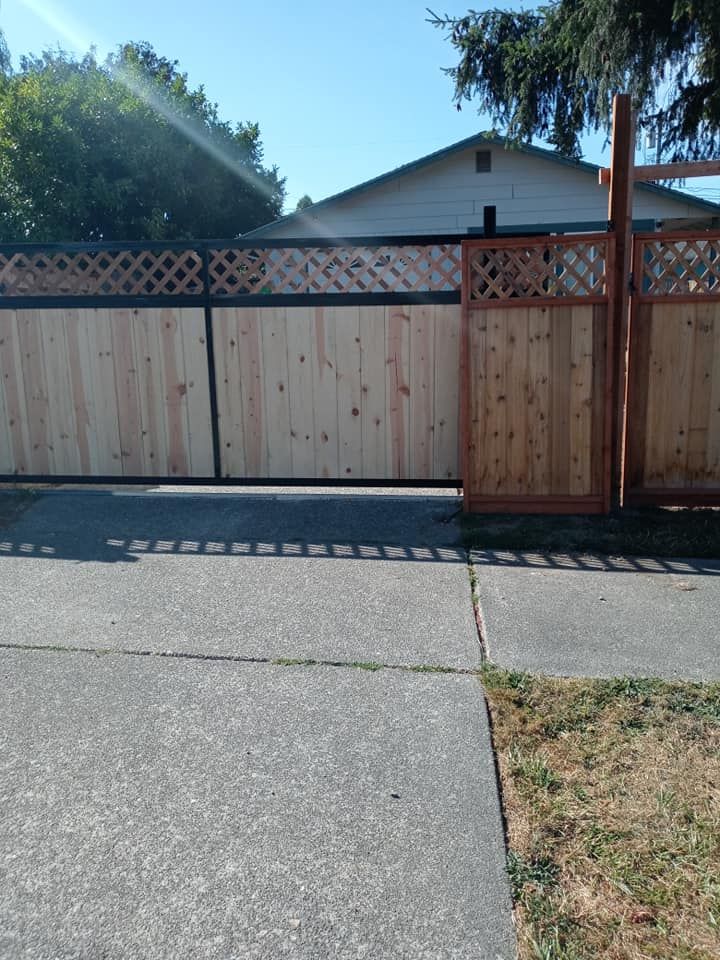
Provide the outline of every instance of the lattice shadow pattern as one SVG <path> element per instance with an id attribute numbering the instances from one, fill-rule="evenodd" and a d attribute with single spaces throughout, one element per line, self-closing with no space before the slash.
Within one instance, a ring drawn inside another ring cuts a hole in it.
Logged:
<path id="1" fill-rule="evenodd" d="M 210 274 L 211 292 L 215 295 L 252 294 L 313 294 L 388 293 L 458 291 L 461 283 L 460 244 L 425 245 L 336 247 L 326 248 L 225 249 L 210 250 Z"/>
<path id="2" fill-rule="evenodd" d="M 601 240 L 590 242 L 577 241 L 480 247 L 470 252 L 470 301 L 504 301 L 516 299 L 601 297 L 607 294 L 606 278 L 607 243 Z"/>
<path id="3" fill-rule="evenodd" d="M 0 254 L 0 296 L 109 295 L 125 295 L 134 296 L 157 295 L 198 294 L 203 292 L 201 255 L 194 250 L 182 251 L 105 251 L 46 253 L 41 252 L 6 255 Z"/>
<path id="4" fill-rule="evenodd" d="M 663 296 L 720 294 L 720 238 L 699 238 L 695 239 L 640 239 L 640 262 L 642 266 L 641 285 L 641 296 L 658 297 Z"/>

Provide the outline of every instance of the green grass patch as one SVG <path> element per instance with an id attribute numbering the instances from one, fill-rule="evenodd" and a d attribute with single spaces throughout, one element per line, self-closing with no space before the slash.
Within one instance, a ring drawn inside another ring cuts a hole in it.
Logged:
<path id="1" fill-rule="evenodd" d="M 527 551 L 532 550 L 569 553 L 594 552 L 615 555 L 651 555 L 661 557 L 679 556 L 709 558 L 720 556 L 720 508 L 650 508 L 626 510 L 606 516 L 487 515 L 466 513 L 462 520 L 464 542 L 467 548 L 487 550 L 502 549 Z"/>
<path id="2" fill-rule="evenodd" d="M 443 674 L 454 674 L 462 672 L 458 668 L 440 665 L 424 664 L 412 665 L 406 668 L 409 672 Z"/>
<path id="3" fill-rule="evenodd" d="M 313 666 L 318 665 L 318 661 L 311 659 L 289 658 L 281 657 L 270 660 L 271 664 L 277 666 Z"/>
<path id="4" fill-rule="evenodd" d="M 521 960 L 560 960 L 662 958 L 709 960 L 720 957 L 720 684 L 676 683 L 645 679 L 589 680 L 540 678 L 487 665 L 482 672 L 493 723 L 508 834 L 508 867 L 516 910 Z"/>

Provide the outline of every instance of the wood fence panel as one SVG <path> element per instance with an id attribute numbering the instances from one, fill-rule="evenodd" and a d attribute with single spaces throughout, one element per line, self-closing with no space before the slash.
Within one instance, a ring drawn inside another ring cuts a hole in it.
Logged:
<path id="1" fill-rule="evenodd" d="M 633 275 L 636 288 L 632 296 L 628 382 L 628 399 L 624 487 L 626 503 L 702 504 L 720 503 L 720 232 L 697 233 L 657 233 L 635 236 L 633 254 Z"/>
<path id="2" fill-rule="evenodd" d="M 630 502 L 682 503 L 720 498 L 720 303 L 660 301 L 642 303 L 634 310 L 631 329 L 626 477 L 626 499 Z"/>
<path id="3" fill-rule="evenodd" d="M 455 479 L 458 475 L 458 391 L 460 306 L 390 305 L 386 306 L 258 307 L 214 307 L 213 318 L 216 346 L 220 440 L 223 476 L 304 479 Z M 259 438 L 248 427 L 252 422 L 260 426 Z M 255 453 L 248 449 L 248 437 L 254 437 Z M 247 412 L 251 402 L 257 406 L 251 418 Z"/>
<path id="4" fill-rule="evenodd" d="M 470 346 L 473 366 L 470 381 L 470 406 L 473 425 L 468 476 L 474 479 L 470 498 L 498 498 L 507 506 L 511 498 L 602 498 L 602 444 L 593 443 L 593 436 L 597 437 L 597 420 L 602 427 L 604 407 L 595 400 L 603 394 L 605 363 L 605 342 L 595 345 L 593 337 L 596 306 L 495 308 L 470 313 Z"/>
<path id="5" fill-rule="evenodd" d="M 0 470 L 7 474 L 26 475 L 103 477 L 140 476 L 211 476 L 213 471 L 209 395 L 202 309 L 87 309 L 55 308 L 47 309 L 0 310 Z"/>
<path id="6" fill-rule="evenodd" d="M 463 244 L 464 375 L 463 400 L 466 412 L 463 441 L 465 509 L 494 511 L 599 512 L 609 509 L 610 371 L 608 264 L 612 256 L 612 239 L 606 235 L 473 241 Z"/>

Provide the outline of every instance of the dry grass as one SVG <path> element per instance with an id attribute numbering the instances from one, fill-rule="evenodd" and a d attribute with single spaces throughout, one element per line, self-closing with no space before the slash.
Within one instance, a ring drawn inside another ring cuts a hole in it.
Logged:
<path id="1" fill-rule="evenodd" d="M 720 508 L 649 508 L 628 510 L 606 516 L 492 515 L 472 514 L 463 516 L 463 529 L 466 546 L 478 549 L 540 550 L 570 552 L 590 552 L 667 557 L 720 557 Z"/>
<path id="2" fill-rule="evenodd" d="M 720 686 L 641 680 L 596 681 L 537 678 L 487 667 L 484 674 L 500 768 L 509 847 L 508 863 L 514 892 L 521 960 L 626 960 L 644 958 L 715 960 L 720 956 Z"/>

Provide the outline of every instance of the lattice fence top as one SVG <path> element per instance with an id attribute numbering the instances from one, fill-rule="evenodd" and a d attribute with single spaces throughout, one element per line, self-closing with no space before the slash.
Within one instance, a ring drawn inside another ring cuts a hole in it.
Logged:
<path id="1" fill-rule="evenodd" d="M 460 242 L 450 243 L 362 245 L 284 247 L 220 248 L 208 250 L 209 285 L 212 296 L 312 294 L 458 292 L 462 284 Z M 203 295 L 205 291 L 202 249 L 160 250 L 139 250 L 0 253 L 0 297 Z"/>
<path id="2" fill-rule="evenodd" d="M 313 247 L 237 249 L 210 250 L 210 281 L 212 294 L 315 294 L 390 293 L 459 291 L 461 283 L 461 260 L 459 243 L 427 244 L 429 245 Z"/>
<path id="3" fill-rule="evenodd" d="M 202 270 L 202 256 L 196 251 L 159 250 L 155 251 L 106 251 L 0 254 L 0 296 L 43 296 L 122 295 L 129 296 L 194 294 L 203 293 Z"/>
<path id="4" fill-rule="evenodd" d="M 469 302 L 498 302 L 555 298 L 598 298 L 607 295 L 606 270 L 607 266 L 608 242 L 603 238 L 590 240 L 538 241 L 529 240 L 512 244 L 505 242 L 494 245 L 488 240 L 481 246 L 469 248 Z"/>
<path id="5" fill-rule="evenodd" d="M 639 259 L 635 271 L 640 274 L 635 281 L 641 296 L 648 297 L 720 295 L 720 237 L 705 237 L 701 236 L 691 238 L 675 238 L 667 237 L 639 239 Z"/>

